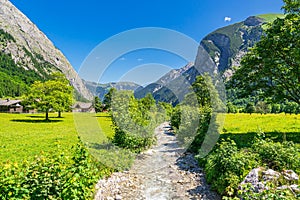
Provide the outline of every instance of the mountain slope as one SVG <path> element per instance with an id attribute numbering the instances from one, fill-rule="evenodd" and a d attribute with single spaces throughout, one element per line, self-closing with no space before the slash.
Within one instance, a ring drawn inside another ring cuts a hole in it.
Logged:
<path id="1" fill-rule="evenodd" d="M 169 72 L 162 77 L 157 81 L 146 86 L 147 87 L 137 89 L 134 94 L 136 98 L 143 98 L 146 94 L 150 93 L 151 94 L 156 94 L 157 91 L 159 91 L 168 84 L 172 82 L 174 80 L 181 76 L 188 70 L 194 66 L 194 63 L 190 62 L 185 66 L 179 69 L 174 69 Z M 162 100 L 157 97 L 156 98 L 158 100 Z M 160 96 L 162 96 L 161 94 Z"/>
<path id="2" fill-rule="evenodd" d="M 193 83 L 198 75 L 203 73 L 205 70 L 214 71 L 219 71 L 222 76 L 226 79 L 230 78 L 234 72 L 234 67 L 240 66 L 241 59 L 247 52 L 249 48 L 254 46 L 255 43 L 259 41 L 262 35 L 265 24 L 272 21 L 278 17 L 284 17 L 280 14 L 265 14 L 267 15 L 253 16 L 249 17 L 244 21 L 221 28 L 209 34 L 201 41 L 194 66 L 184 67 L 181 69 L 179 78 L 174 75 L 174 79 L 170 78 L 163 85 L 158 82 L 151 84 L 143 89 L 135 92 L 136 97 L 142 98 L 146 93 L 152 93 L 153 97 L 158 101 L 163 101 L 175 104 L 179 102 L 187 91 L 189 85 Z M 169 74 L 173 74 L 173 70 L 164 76 L 169 77 Z M 170 91 L 170 87 L 174 88 L 175 93 Z"/>
<path id="3" fill-rule="evenodd" d="M 35 72 L 35 76 L 41 77 L 39 79 L 47 79 L 47 76 L 53 71 L 60 71 L 65 74 L 73 86 L 84 98 L 91 99 L 92 97 L 91 93 L 86 88 L 81 80 L 66 58 L 40 30 L 22 13 L 12 4 L 7 0 L 0 0 L 0 32 L 1 34 L 0 38 L 5 38 L 4 34 L 8 36 L 0 42 L 0 51 L 3 58 L 6 55 L 15 63 L 16 70 Z M 3 66 L 0 72 L 4 73 L 3 70 Z M 20 67 L 24 69 L 16 69 Z M 22 83 L 27 84 L 27 81 Z"/>

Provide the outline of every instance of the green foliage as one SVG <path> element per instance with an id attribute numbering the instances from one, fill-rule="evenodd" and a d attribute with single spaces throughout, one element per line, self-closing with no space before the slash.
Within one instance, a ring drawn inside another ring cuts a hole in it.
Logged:
<path id="1" fill-rule="evenodd" d="M 14 40 L 13 36 L 6 32 L 2 29 L 0 29 L 0 44 L 3 43 L 7 43 L 5 42 L 11 41 L 15 42 L 15 38 Z"/>
<path id="2" fill-rule="evenodd" d="M 271 113 L 280 113 L 281 111 L 281 105 L 279 104 L 275 104 L 277 103 L 271 105 Z"/>
<path id="3" fill-rule="evenodd" d="M 28 89 L 28 85 L 33 83 L 36 79 L 41 81 L 44 79 L 38 75 L 34 70 L 26 70 L 22 67 L 18 66 L 14 61 L 11 56 L 2 52 L 0 52 L 0 97 L 7 96 L 15 97 L 16 96 L 20 96 L 25 93 Z"/>
<path id="4" fill-rule="evenodd" d="M 253 94 L 253 91 L 261 91 L 261 96 L 267 98 L 272 97 L 273 102 L 282 102 L 286 99 L 300 104 L 300 93 L 299 89 L 300 85 L 299 73 L 300 55 L 299 48 L 300 32 L 300 23 L 299 4 L 297 1 L 287 0 L 284 8 L 286 12 L 286 15 L 284 19 L 277 18 L 268 28 L 265 35 L 261 39 L 242 59 L 242 65 L 232 77 L 231 83 L 241 89 L 241 96 L 245 96 Z"/>
<path id="5" fill-rule="evenodd" d="M 295 197 L 295 193 L 290 190 L 292 189 L 283 189 L 279 190 L 277 189 L 277 185 L 269 182 L 267 182 L 266 185 L 268 188 L 268 190 L 265 190 L 259 193 L 256 193 L 251 185 L 245 186 L 243 189 L 245 190 L 239 190 L 238 192 L 238 196 L 242 197 L 245 200 L 259 200 L 263 199 L 263 200 L 267 199 L 286 200 L 293 200 L 298 199 L 299 195 L 297 193 Z"/>
<path id="6" fill-rule="evenodd" d="M 30 60 L 31 64 L 34 66 L 35 70 L 30 68 L 26 62 L 22 61 L 17 63 L 13 60 L 12 55 L 6 53 L 2 51 L 0 53 L 0 97 L 7 96 L 15 97 L 16 96 L 20 96 L 26 93 L 29 89 L 28 85 L 33 84 L 34 81 L 44 81 L 50 78 L 49 74 L 54 71 L 57 71 L 57 68 L 49 62 L 45 61 L 43 57 L 39 54 L 32 54 L 24 47 L 23 49 L 26 55 Z M 16 42 L 14 38 L 9 34 L 1 29 L 0 30 L 0 48 L 5 46 L 10 42 Z"/>
<path id="7" fill-rule="evenodd" d="M 272 169 L 280 171 L 286 169 L 291 169 L 299 174 L 300 164 L 300 150 L 292 142 L 284 143 L 278 143 L 268 140 L 257 139 L 255 143 L 250 148 L 239 149 L 234 141 L 229 139 L 225 141 L 221 141 L 214 151 L 204 160 L 207 180 L 212 186 L 215 189 L 221 194 L 227 196 L 233 196 L 237 195 L 238 185 L 252 169 L 261 166 L 265 166 Z"/>
<path id="8" fill-rule="evenodd" d="M 286 169 L 291 169 L 295 171 L 295 172 L 299 174 L 300 172 L 300 152 L 299 148 L 295 146 L 296 145 L 292 142 L 285 142 L 281 143 L 277 142 L 274 142 L 270 140 L 257 140 L 252 146 L 252 151 L 258 153 L 263 163 L 269 168 L 279 171 Z"/>
<path id="9" fill-rule="evenodd" d="M 181 111 L 179 103 L 173 110 L 171 116 L 170 122 L 172 127 L 176 129 L 179 129 L 179 126 L 181 122 Z"/>
<path id="10" fill-rule="evenodd" d="M 112 99 L 112 98 L 114 94 L 117 90 L 114 88 L 110 88 L 107 94 L 106 93 L 103 100 L 104 108 L 102 109 L 106 110 L 110 110 L 111 109 Z"/>
<path id="11" fill-rule="evenodd" d="M 102 166 L 96 164 L 83 145 L 79 142 L 72 150 L 72 157 L 67 156 L 63 153 L 59 154 L 54 153 L 37 156 L 34 161 L 30 162 L 25 161 L 21 164 L 4 163 L 0 169 L 0 191 L 1 189 L 0 198 L 3 199 L 88 199 L 92 197 L 94 190 L 94 185 L 101 176 L 109 174 L 110 170 Z"/>
<path id="12" fill-rule="evenodd" d="M 238 111 L 237 105 L 236 107 L 232 102 L 228 102 L 227 105 L 227 112 L 230 113 L 237 113 Z"/>
<path id="13" fill-rule="evenodd" d="M 287 102 L 285 106 L 284 107 L 284 112 L 287 113 L 291 114 L 294 113 L 298 113 L 298 108 L 299 110 L 300 105 L 294 102 Z"/>
<path id="14" fill-rule="evenodd" d="M 73 103 L 73 87 L 69 85 L 69 81 L 65 78 L 63 74 L 57 73 L 52 74 L 52 79 L 45 82 L 41 82 L 37 81 L 32 84 L 29 92 L 25 97 L 25 103 L 37 108 L 42 111 L 46 112 L 46 120 L 49 120 L 48 115 L 49 111 L 52 109 L 59 112 L 68 111 Z"/>
<path id="15" fill-rule="evenodd" d="M 160 109 L 164 110 L 162 111 L 161 112 L 164 112 L 166 119 L 164 119 L 168 121 L 172 121 L 171 119 L 173 111 L 173 107 L 170 103 L 162 102 L 158 102 L 158 107 L 159 113 L 160 111 L 159 109 Z"/>
<path id="16" fill-rule="evenodd" d="M 154 131 L 157 125 L 162 122 L 156 120 L 157 114 L 157 110 L 155 102 L 151 95 L 146 95 L 146 97 L 138 100 L 134 98 L 133 92 L 127 91 L 119 91 L 114 93 L 113 97 L 112 95 L 111 107 L 113 119 L 115 130 L 115 134 L 113 139 L 113 143 L 118 146 L 127 149 L 131 150 L 133 152 L 138 153 L 148 148 L 155 142 Z"/>
<path id="17" fill-rule="evenodd" d="M 254 168 L 259 166 L 260 164 L 257 154 L 244 150 L 239 151 L 234 141 L 230 140 L 222 141 L 213 153 L 208 156 L 207 161 L 205 165 L 206 177 L 208 182 L 211 183 L 212 187 L 217 190 L 220 194 L 224 195 L 233 196 L 239 184 L 248 173 Z"/>
<path id="18" fill-rule="evenodd" d="M 94 104 L 95 111 L 96 113 L 101 112 L 102 112 L 102 108 L 103 109 L 101 101 L 99 97 L 97 96 L 95 96 L 94 99 L 93 106 Z"/>
<path id="19" fill-rule="evenodd" d="M 211 100 L 210 91 L 207 85 L 208 84 L 206 79 L 207 77 L 207 76 L 205 77 L 200 75 L 199 77 L 198 75 L 195 81 L 192 85 L 193 90 L 195 94 L 197 97 L 198 102 L 199 106 L 204 106 L 209 105 L 211 104 Z"/>

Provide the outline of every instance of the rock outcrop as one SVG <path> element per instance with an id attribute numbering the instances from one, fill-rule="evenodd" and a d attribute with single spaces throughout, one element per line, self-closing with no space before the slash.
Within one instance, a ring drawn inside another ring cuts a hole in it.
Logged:
<path id="1" fill-rule="evenodd" d="M 292 192 L 292 194 L 296 196 L 300 194 L 299 184 L 298 186 L 297 184 L 299 180 L 299 176 L 292 170 L 283 170 L 282 172 L 278 172 L 271 169 L 265 169 L 261 167 L 262 168 L 256 168 L 250 171 L 249 173 L 241 183 L 240 182 L 239 189 L 243 192 L 240 199 L 243 199 L 243 193 L 246 193 L 248 197 L 252 195 L 251 194 L 252 192 L 254 194 L 261 193 L 266 190 L 270 190 L 271 189 L 279 191 L 284 190 L 288 190 Z M 275 188 L 270 188 L 271 186 Z"/>
<path id="2" fill-rule="evenodd" d="M 39 70 L 35 66 L 34 61 L 41 62 L 46 62 L 55 67 L 51 69 L 44 69 L 48 74 L 55 70 L 55 68 L 65 74 L 70 81 L 73 86 L 83 97 L 87 99 L 91 99 L 92 97 L 91 93 L 87 89 L 78 75 L 61 51 L 57 49 L 44 33 L 41 32 L 36 25 L 32 22 L 8 0 L 0 0 L 0 28 L 12 36 L 15 39 L 4 46 L 1 46 L 1 51 L 12 56 L 12 59 L 20 66 L 27 70 L 32 69 L 38 73 Z"/>
<path id="3" fill-rule="evenodd" d="M 263 33 L 263 25 L 265 21 L 261 18 L 254 16 L 250 16 L 245 21 L 241 22 L 221 28 L 209 34 L 202 40 L 200 45 L 204 47 L 212 58 L 216 64 L 219 71 L 227 78 L 231 76 L 233 72 L 232 69 L 233 66 L 240 66 L 240 62 L 242 57 L 243 57 L 250 47 L 254 46 L 255 43 L 259 41 Z"/>

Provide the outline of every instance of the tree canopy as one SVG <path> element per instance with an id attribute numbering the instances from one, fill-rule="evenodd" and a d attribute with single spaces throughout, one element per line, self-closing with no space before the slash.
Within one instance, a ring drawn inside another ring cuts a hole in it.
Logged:
<path id="1" fill-rule="evenodd" d="M 286 14 L 285 18 L 282 19 L 278 18 L 272 23 L 268 27 L 261 39 L 242 59 L 241 66 L 236 72 L 232 78 L 231 82 L 234 87 L 241 88 L 244 96 L 252 94 L 258 91 L 261 96 L 267 98 L 272 97 L 272 100 L 276 102 L 282 102 L 286 99 L 300 104 L 300 22 L 300 3 L 296 0 L 284 0 L 285 4 L 283 8 Z"/>
<path id="2" fill-rule="evenodd" d="M 53 110 L 58 112 L 60 117 L 61 117 L 60 113 L 69 110 L 73 103 L 73 89 L 71 85 L 70 87 L 69 81 L 65 78 L 63 74 L 57 73 L 52 73 L 52 79 L 45 82 L 36 81 L 32 84 L 29 92 L 25 97 L 25 102 L 42 111 L 46 113 L 46 120 L 49 120 L 48 115 L 49 111 Z"/>

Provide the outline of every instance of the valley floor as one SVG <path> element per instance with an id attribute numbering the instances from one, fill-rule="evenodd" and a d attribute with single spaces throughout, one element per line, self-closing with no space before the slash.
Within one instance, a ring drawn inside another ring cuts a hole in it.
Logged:
<path id="1" fill-rule="evenodd" d="M 163 123 L 156 129 L 157 143 L 154 147 L 140 155 L 136 160 L 132 168 L 128 171 L 115 173 L 107 179 L 99 181 L 96 187 L 97 189 L 96 200 L 117 199 L 181 199 L 209 199 L 216 200 L 221 198 L 217 194 L 211 191 L 209 186 L 206 184 L 203 171 L 198 165 L 192 154 L 184 153 L 182 149 L 177 145 L 176 137 L 169 132 L 170 127 L 167 123 Z"/>

